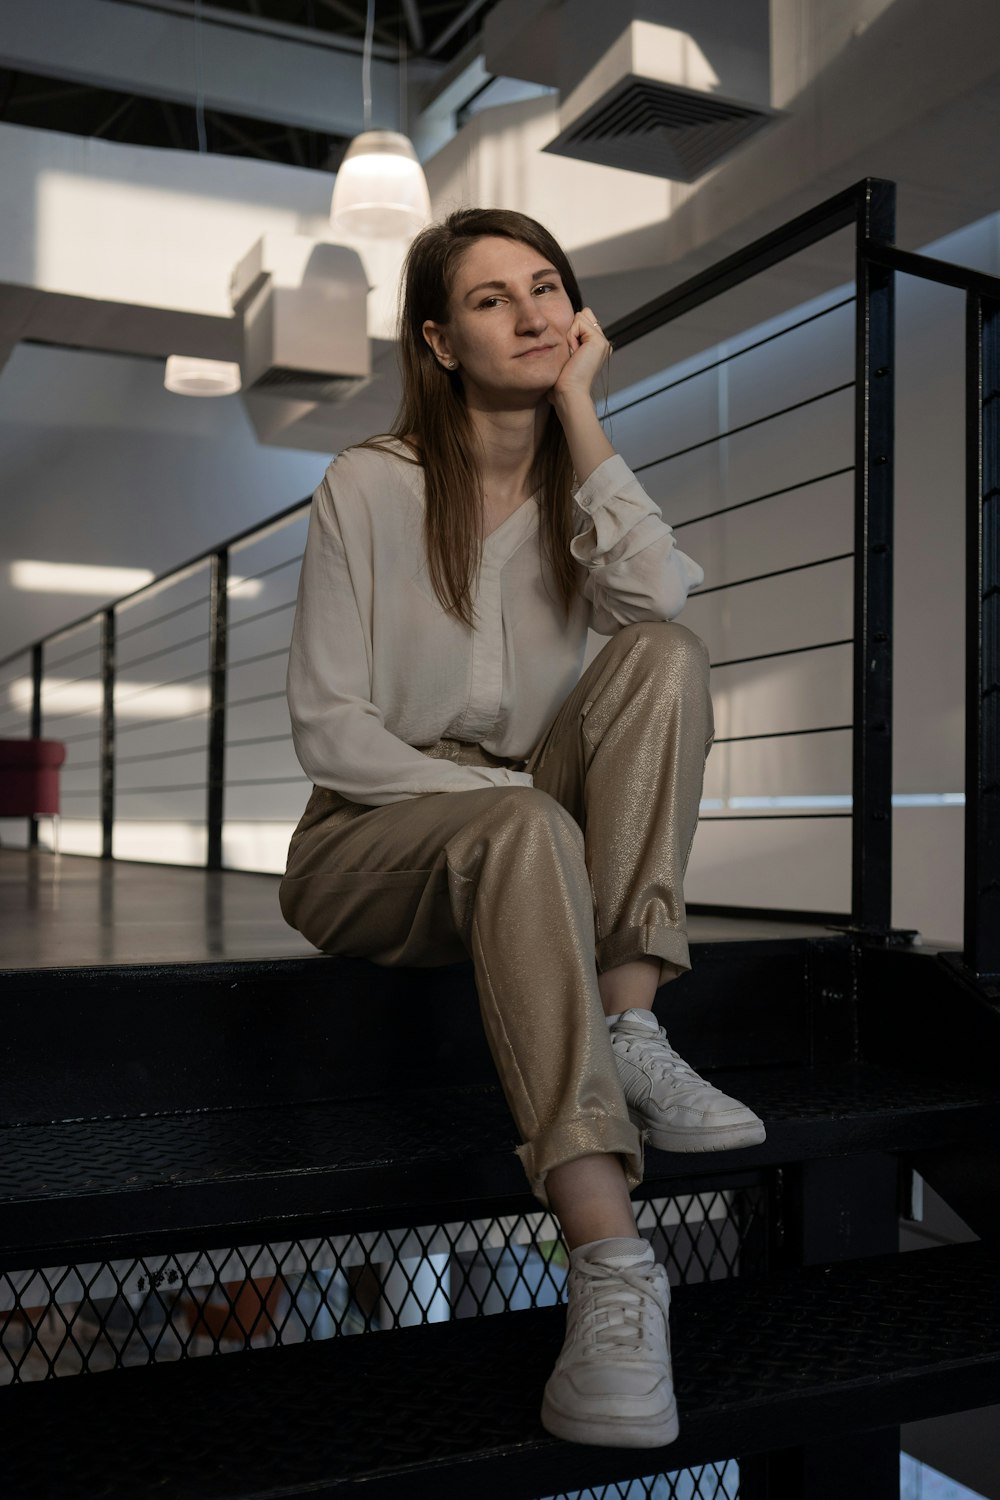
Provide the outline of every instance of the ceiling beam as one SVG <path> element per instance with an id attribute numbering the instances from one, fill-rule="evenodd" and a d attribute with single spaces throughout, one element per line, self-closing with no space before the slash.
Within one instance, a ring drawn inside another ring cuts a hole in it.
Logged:
<path id="1" fill-rule="evenodd" d="M 406 21 L 412 47 L 418 53 L 424 53 L 425 41 L 422 19 L 415 0 L 402 0 L 402 6 Z"/>
<path id="2" fill-rule="evenodd" d="M 12 329 L 18 340 L 163 358 L 180 349 L 192 356 L 238 361 L 242 358 L 242 321 L 235 317 L 212 316 L 150 306 L 112 302 L 0 283 L 0 348 L 13 344 Z"/>
<path id="3" fill-rule="evenodd" d="M 464 8 L 435 39 L 427 49 L 426 54 L 429 58 L 442 49 L 462 27 L 468 23 L 486 4 L 488 0 L 470 0 Z"/>
<path id="4" fill-rule="evenodd" d="M 364 127 L 359 50 L 311 44 L 310 35 L 301 29 L 296 40 L 228 27 L 207 17 L 196 21 L 189 9 L 186 16 L 156 6 L 127 4 L 116 0 L 32 0 L 31 6 L 0 5 L 0 66 L 194 107 L 198 100 L 200 83 L 204 106 L 215 111 L 278 122 L 332 135 L 353 136 Z M 373 117 L 392 130 L 400 119 L 397 63 L 374 58 L 372 69 Z"/>
<path id="5" fill-rule="evenodd" d="M 275 20 L 261 15 L 256 10 L 252 13 L 238 11 L 207 3 L 200 3 L 198 13 L 205 22 L 211 22 L 228 29 L 284 38 L 309 45 L 361 52 L 363 40 L 317 27 Z M 176 15 L 189 22 L 194 18 L 191 0 L 112 0 L 115 4 Z M 356 32 L 359 28 L 357 10 L 343 0 L 316 0 L 350 22 Z M 375 42 L 374 53 L 390 61 L 394 53 L 394 46 Z"/>
<path id="6" fill-rule="evenodd" d="M 336 15 L 339 20 L 349 22 L 352 32 L 364 29 L 360 25 L 357 10 L 343 0 L 317 0 L 322 9 Z"/>

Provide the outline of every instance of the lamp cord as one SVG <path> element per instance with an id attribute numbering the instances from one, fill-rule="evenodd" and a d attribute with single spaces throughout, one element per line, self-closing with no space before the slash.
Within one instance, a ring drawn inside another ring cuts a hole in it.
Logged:
<path id="1" fill-rule="evenodd" d="M 374 24 L 374 0 L 368 0 L 367 9 L 363 57 L 363 114 L 365 131 L 370 130 L 371 114 L 371 76 L 372 44 Z"/>
<path id="2" fill-rule="evenodd" d="M 204 115 L 204 102 L 202 52 L 201 0 L 195 0 L 195 52 L 196 74 L 196 122 L 200 154 L 206 152 L 207 148 Z"/>

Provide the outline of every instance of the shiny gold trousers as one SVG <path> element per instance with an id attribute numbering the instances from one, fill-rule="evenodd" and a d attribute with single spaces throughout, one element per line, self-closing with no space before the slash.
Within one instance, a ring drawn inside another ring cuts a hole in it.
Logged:
<path id="1" fill-rule="evenodd" d="M 677 622 L 641 622 L 621 628 L 589 665 L 526 762 L 495 758 L 478 745 L 444 738 L 422 752 L 462 764 L 506 765 L 532 772 L 534 785 L 429 794 L 377 807 L 351 803 L 333 791 L 316 786 L 293 836 L 279 898 L 285 920 L 322 951 L 391 966 L 434 966 L 472 959 L 485 1030 L 502 1086 L 523 1143 L 518 1151 L 534 1193 L 546 1207 L 545 1177 L 553 1167 L 586 1154 L 619 1152 L 631 1188 L 642 1179 L 642 1145 L 629 1118 L 605 1023 L 596 974 L 648 954 L 661 958 L 660 979 L 690 967 L 682 884 L 696 827 L 706 759 L 714 733 L 707 649 L 699 637 Z"/>

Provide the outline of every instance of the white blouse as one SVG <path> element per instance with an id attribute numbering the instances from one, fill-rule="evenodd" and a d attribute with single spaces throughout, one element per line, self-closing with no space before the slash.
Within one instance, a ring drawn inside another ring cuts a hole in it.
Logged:
<path id="1" fill-rule="evenodd" d="M 431 585 L 423 541 L 423 470 L 405 458 L 406 445 L 389 439 L 393 452 L 347 448 L 331 463 L 313 497 L 288 661 L 287 695 L 296 755 L 310 780 L 358 803 L 377 806 L 428 793 L 533 784 L 531 774 L 514 768 L 466 765 L 424 755 L 420 748 L 445 737 L 474 742 L 504 760 L 525 761 L 581 675 L 589 629 L 608 636 L 634 620 L 673 619 L 705 575 L 675 544 L 672 530 L 619 454 L 606 458 L 573 493 L 579 512 L 570 550 L 578 565 L 579 587 L 567 622 L 540 545 L 538 500 L 528 499 L 485 539 L 477 591 L 474 583 L 475 631 L 443 611 Z"/>

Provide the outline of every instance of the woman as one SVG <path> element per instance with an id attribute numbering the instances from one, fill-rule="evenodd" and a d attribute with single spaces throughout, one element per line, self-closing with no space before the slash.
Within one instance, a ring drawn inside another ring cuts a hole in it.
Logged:
<path id="1" fill-rule="evenodd" d="M 400 337 L 404 395 L 392 433 L 342 451 L 314 495 L 289 658 L 288 697 L 297 756 L 315 786 L 292 840 L 279 898 L 285 919 L 324 951 L 391 965 L 436 965 L 472 957 L 486 1034 L 523 1144 L 517 1149 L 535 1196 L 557 1214 L 571 1255 L 566 1343 L 545 1388 L 541 1420 L 551 1433 L 585 1443 L 644 1446 L 670 1443 L 678 1430 L 669 1359 L 667 1275 L 637 1231 L 629 1194 L 642 1178 L 642 1138 L 670 1150 L 702 1151 L 758 1143 L 765 1133 L 755 1114 L 702 1081 L 670 1047 L 651 1010 L 658 986 L 690 968 L 682 891 L 713 729 L 706 646 L 674 618 L 703 571 L 676 547 L 671 530 L 603 433 L 589 391 L 610 349 L 559 245 L 539 223 L 517 212 L 465 209 L 416 236 L 404 266 Z M 581 677 L 588 627 L 612 638 Z"/>

